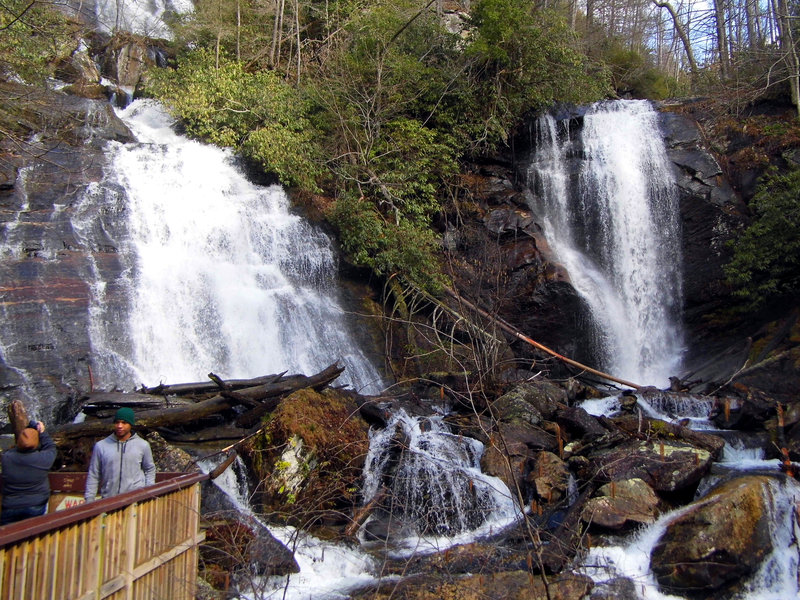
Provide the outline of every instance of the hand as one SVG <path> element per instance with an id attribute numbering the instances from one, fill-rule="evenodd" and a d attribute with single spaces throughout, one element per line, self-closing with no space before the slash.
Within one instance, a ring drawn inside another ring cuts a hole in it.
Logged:
<path id="1" fill-rule="evenodd" d="M 39 421 L 36 424 L 36 429 L 39 433 L 43 433 L 45 430 L 45 425 L 43 422 Z"/>

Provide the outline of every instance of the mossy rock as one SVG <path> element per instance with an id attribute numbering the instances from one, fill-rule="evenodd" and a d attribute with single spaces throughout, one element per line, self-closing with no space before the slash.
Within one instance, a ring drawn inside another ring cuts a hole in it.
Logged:
<path id="1" fill-rule="evenodd" d="M 304 388 L 286 397 L 270 417 L 263 433 L 255 439 L 250 450 L 250 458 L 262 489 L 261 499 L 267 509 L 306 521 L 313 518 L 312 513 L 323 514 L 350 509 L 356 503 L 362 469 L 369 446 L 368 425 L 360 416 L 355 402 L 349 392 L 328 389 L 322 392 Z"/>

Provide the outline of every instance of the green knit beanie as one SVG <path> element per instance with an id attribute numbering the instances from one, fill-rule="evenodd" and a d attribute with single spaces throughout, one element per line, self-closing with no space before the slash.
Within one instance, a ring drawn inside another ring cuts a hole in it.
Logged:
<path id="1" fill-rule="evenodd" d="M 135 423 L 135 416 L 134 412 L 131 408 L 127 407 L 123 407 L 117 410 L 114 418 L 114 422 L 121 420 L 128 422 L 132 427 Z"/>

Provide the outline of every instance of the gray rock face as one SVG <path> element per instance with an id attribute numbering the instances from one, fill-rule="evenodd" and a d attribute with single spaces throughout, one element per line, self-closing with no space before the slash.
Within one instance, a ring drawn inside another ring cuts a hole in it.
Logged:
<path id="1" fill-rule="evenodd" d="M 617 481 L 606 484 L 599 489 L 596 496 L 590 499 L 583 508 L 581 519 L 586 523 L 610 529 L 621 529 L 627 526 L 631 526 L 652 523 L 658 514 L 659 499 L 653 490 L 641 479 L 635 479 Z"/>
<path id="2" fill-rule="evenodd" d="M 114 114 L 107 102 L 90 100 L 53 92 L 36 92 L 20 86 L 4 86 L 2 91 L 7 101 L 24 103 L 26 126 L 38 135 L 27 140 L 4 139 L 1 150 L 8 161 L 3 164 L 4 178 L 8 183 L 0 191 L 0 243 L 3 259 L 0 263 L 2 325 L 0 329 L 0 387 L 8 399 L 20 398 L 39 419 L 54 421 L 53 411 L 67 398 L 73 398 L 77 389 L 85 391 L 91 388 L 91 374 L 88 369 L 89 336 L 87 320 L 91 272 L 102 271 L 111 282 L 120 270 L 114 237 L 116 214 L 100 214 L 94 220 L 103 225 L 86 232 L 76 232 L 71 219 L 86 209 L 77 202 L 91 185 L 101 180 L 105 161 L 103 147 L 108 140 L 126 141 L 134 139 L 129 130 Z M 122 301 L 113 285 L 106 290 L 107 302 Z"/>
<path id="3" fill-rule="evenodd" d="M 697 124 L 688 117 L 677 113 L 661 111 L 660 121 L 669 157 L 674 166 L 674 175 L 679 191 L 682 232 L 684 315 L 689 341 L 689 370 L 693 370 L 699 357 L 715 352 L 728 345 L 730 339 L 719 339 L 719 332 L 710 333 L 703 316 L 728 302 L 729 296 L 722 267 L 730 260 L 731 251 L 726 243 L 743 224 L 745 207 L 726 179 L 717 161 L 705 145 Z"/>

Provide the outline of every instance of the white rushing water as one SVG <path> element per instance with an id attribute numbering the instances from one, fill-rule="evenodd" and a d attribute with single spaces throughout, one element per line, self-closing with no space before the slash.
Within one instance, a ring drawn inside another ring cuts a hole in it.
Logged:
<path id="1" fill-rule="evenodd" d="M 768 498 L 769 522 L 774 549 L 764 560 L 757 572 L 744 583 L 739 594 L 731 596 L 731 600 L 787 600 L 800 597 L 800 587 L 798 583 L 798 567 L 800 563 L 800 554 L 798 550 L 798 526 L 795 512 L 800 496 L 800 484 L 788 478 L 785 482 L 770 481 L 771 493 Z M 579 570 L 599 584 L 613 580 L 618 577 L 626 577 L 633 581 L 638 600 L 683 600 L 683 596 L 665 594 L 659 588 L 650 567 L 650 554 L 671 521 L 681 515 L 687 509 L 683 508 L 664 514 L 653 524 L 643 528 L 629 539 L 625 545 L 597 546 L 590 549 Z"/>
<path id="2" fill-rule="evenodd" d="M 285 598 L 289 600 L 345 600 L 349 590 L 388 579 L 381 572 L 380 555 L 392 558 L 402 558 L 439 551 L 498 532 L 517 521 L 521 515 L 507 487 L 499 479 L 482 474 L 478 465 L 484 448 L 477 440 L 452 435 L 440 417 L 412 417 L 398 409 L 384 429 L 372 431 L 362 490 L 365 503 L 370 501 L 379 490 L 390 463 L 395 462 L 397 448 L 393 442 L 400 435 L 405 442 L 394 472 L 389 475 L 393 486 L 391 491 L 392 519 L 398 526 L 391 542 L 365 543 L 361 546 L 324 541 L 292 527 L 267 525 L 272 535 L 293 551 L 301 571 L 293 575 L 250 579 L 251 590 L 242 589 L 241 600 L 261 600 L 265 598 Z M 251 495 L 246 478 L 242 476 L 243 465 L 238 460 L 213 482 L 225 492 L 240 512 L 256 518 L 248 502 Z M 210 472 L 221 459 L 199 463 L 203 471 Z M 364 548 L 371 548 L 378 556 L 367 553 Z"/>
<path id="3" fill-rule="evenodd" d="M 94 11 L 98 30 L 104 33 L 113 33 L 119 31 L 127 31 L 131 33 L 156 39 L 173 39 L 173 34 L 166 22 L 171 16 L 184 14 L 192 12 L 194 8 L 193 0 L 94 0 Z"/>
<path id="4" fill-rule="evenodd" d="M 242 378 L 286 371 L 311 375 L 337 360 L 347 368 L 339 380 L 367 393 L 381 389 L 381 376 L 351 337 L 352 326 L 338 301 L 335 283 L 336 258 L 329 238 L 290 211 L 288 198 L 280 186 L 262 187 L 247 181 L 229 152 L 176 135 L 171 127 L 172 121 L 157 103 L 138 100 L 119 114 L 138 137 L 139 144 L 111 144 L 110 163 L 103 182 L 91 187 L 75 209 L 74 229 L 87 238 L 100 227 L 113 229 L 106 236 L 115 240 L 125 276 L 113 282 L 102 277 L 100 264 L 92 289 L 90 334 L 96 380 L 124 388 L 144 382 L 148 385 L 205 380 L 211 370 L 224 378 Z M 112 294 L 130 299 L 129 312 L 113 312 L 107 297 Z M 90 215 L 99 208 L 104 217 L 101 224 L 88 216 L 82 224 L 81 214 Z"/>
<path id="5" fill-rule="evenodd" d="M 570 275 L 571 281 L 590 308 L 595 323 L 594 344 L 602 354 L 600 368 L 641 385 L 667 386 L 669 377 L 677 373 L 684 348 L 680 316 L 681 301 L 680 238 L 677 195 L 655 111 L 646 101 L 618 101 L 596 104 L 587 111 L 579 139 L 572 139 L 565 122 L 558 123 L 551 115 L 541 117 L 537 124 L 536 150 L 528 171 L 535 198 L 532 207 L 540 218 L 549 244 Z"/>
<path id="6" fill-rule="evenodd" d="M 362 492 L 365 503 L 375 497 L 383 485 L 389 485 L 392 509 L 392 527 L 399 532 L 392 541 L 390 555 L 397 557 L 441 551 L 456 544 L 466 543 L 480 537 L 501 531 L 519 518 L 521 514 L 507 486 L 498 478 L 483 474 L 480 469 L 480 461 L 484 448 L 478 440 L 451 434 L 441 416 L 411 417 L 402 410 L 397 410 L 385 428 L 371 431 L 370 446 L 365 465 Z M 404 441 L 399 457 L 395 441 L 399 435 Z M 363 528 L 369 527 L 369 519 Z"/>

